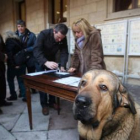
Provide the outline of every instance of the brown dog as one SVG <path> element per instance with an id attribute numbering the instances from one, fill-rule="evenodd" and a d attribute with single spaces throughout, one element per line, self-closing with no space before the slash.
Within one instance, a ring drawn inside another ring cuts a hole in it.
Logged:
<path id="1" fill-rule="evenodd" d="M 92 70 L 84 74 L 81 80 L 79 85 L 78 94 L 75 99 L 74 105 L 73 106 L 73 110 L 75 119 L 79 120 L 78 123 L 78 130 L 80 134 L 81 137 L 87 140 L 140 140 L 140 107 L 136 104 L 135 104 L 130 96 L 121 83 L 116 75 L 108 71 L 102 70 Z"/>

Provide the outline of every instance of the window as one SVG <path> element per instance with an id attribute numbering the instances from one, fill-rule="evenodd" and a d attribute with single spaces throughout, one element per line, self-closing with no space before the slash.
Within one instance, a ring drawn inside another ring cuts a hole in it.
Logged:
<path id="1" fill-rule="evenodd" d="M 51 5 L 52 9 L 51 7 L 52 11 L 52 23 L 55 24 L 63 22 L 66 22 L 67 20 L 67 0 L 51 0 L 50 3 L 51 1 Z"/>
<path id="2" fill-rule="evenodd" d="M 140 7 L 140 0 L 114 0 L 114 12 L 122 11 L 127 10 L 138 8 Z"/>

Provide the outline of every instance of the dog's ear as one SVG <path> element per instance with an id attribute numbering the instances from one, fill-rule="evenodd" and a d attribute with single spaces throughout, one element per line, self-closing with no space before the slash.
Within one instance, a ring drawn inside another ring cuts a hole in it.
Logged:
<path id="1" fill-rule="evenodd" d="M 114 109 L 113 109 L 115 113 L 116 108 L 118 108 L 122 102 L 122 97 L 120 93 L 126 92 L 125 88 L 121 85 L 119 85 L 119 89 L 115 89 L 117 90 L 113 93 L 113 103 Z M 120 82 L 119 81 L 119 83 L 120 83 Z"/>
<path id="2" fill-rule="evenodd" d="M 132 113 L 135 114 L 136 114 L 136 111 L 134 102 L 131 96 L 129 96 L 131 95 L 127 93 L 129 92 L 127 92 L 125 87 L 121 84 L 120 83 L 119 90 L 117 97 L 118 96 L 119 105 L 123 107 L 129 108 Z"/>

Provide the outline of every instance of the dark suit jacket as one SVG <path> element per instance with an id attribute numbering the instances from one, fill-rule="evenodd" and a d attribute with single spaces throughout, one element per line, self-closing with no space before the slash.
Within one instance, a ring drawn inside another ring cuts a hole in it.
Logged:
<path id="1" fill-rule="evenodd" d="M 46 30 L 41 31 L 37 38 L 36 42 L 34 46 L 34 52 L 33 50 L 34 57 L 35 57 L 37 61 L 40 66 L 43 66 L 44 64 L 47 60 L 50 61 L 55 61 L 55 57 L 57 52 L 60 50 L 60 62 L 61 66 L 65 67 L 66 64 L 68 59 L 68 49 L 66 36 L 61 42 L 55 42 L 54 36 L 53 33 L 53 29 L 48 29 Z"/>

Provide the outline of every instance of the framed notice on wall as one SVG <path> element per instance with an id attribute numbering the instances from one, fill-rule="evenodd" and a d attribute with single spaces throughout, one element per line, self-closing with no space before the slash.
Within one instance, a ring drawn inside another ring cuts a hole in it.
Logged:
<path id="1" fill-rule="evenodd" d="M 140 56 L 140 19 L 131 19 L 133 20 L 129 20 L 129 21 L 128 28 L 129 26 L 128 31 L 128 55 L 131 55 Z"/>
<path id="2" fill-rule="evenodd" d="M 96 28 L 101 30 L 101 34 L 103 46 L 104 55 L 123 55 L 125 54 L 126 42 L 127 26 L 127 20 L 122 20 L 124 21 L 119 21 L 107 23 L 101 24 L 96 25 Z"/>
<path id="3" fill-rule="evenodd" d="M 69 53 L 72 54 L 74 53 L 75 47 L 75 40 L 71 29 L 69 27 L 67 39 L 68 41 Z"/>

